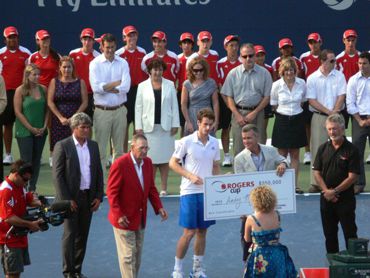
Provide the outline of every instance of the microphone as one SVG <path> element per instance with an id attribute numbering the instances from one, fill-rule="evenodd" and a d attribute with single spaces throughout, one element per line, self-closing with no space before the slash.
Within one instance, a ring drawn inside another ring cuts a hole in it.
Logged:
<path id="1" fill-rule="evenodd" d="M 55 202 L 50 206 L 50 210 L 54 213 L 66 211 L 69 211 L 71 207 L 71 202 L 69 200 L 65 200 L 63 201 L 59 201 Z"/>

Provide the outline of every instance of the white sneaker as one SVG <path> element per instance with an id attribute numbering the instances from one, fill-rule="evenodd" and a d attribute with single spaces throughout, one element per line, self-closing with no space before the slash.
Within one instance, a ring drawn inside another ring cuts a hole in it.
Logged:
<path id="1" fill-rule="evenodd" d="M 207 278 L 207 275 L 205 273 L 205 269 L 204 269 L 199 261 L 194 261 L 193 265 L 193 269 L 190 273 L 189 278 Z"/>
<path id="2" fill-rule="evenodd" d="M 232 160 L 230 154 L 225 154 L 224 157 L 224 161 L 223 159 L 222 166 L 225 167 L 231 167 L 232 165 Z"/>
<path id="3" fill-rule="evenodd" d="M 184 273 L 176 270 L 174 270 L 171 276 L 173 278 L 184 278 Z"/>
<path id="4" fill-rule="evenodd" d="M 366 164 L 370 164 L 370 154 L 369 154 L 366 160 Z"/>
<path id="5" fill-rule="evenodd" d="M 311 163 L 311 153 L 309 152 L 305 152 L 303 162 L 306 166 L 307 165 Z"/>
<path id="6" fill-rule="evenodd" d="M 52 157 L 49 157 L 49 167 L 50 165 L 51 169 L 53 164 Z"/>
<path id="7" fill-rule="evenodd" d="M 12 157 L 11 153 L 7 154 L 6 154 L 3 160 L 3 164 L 6 165 L 11 165 L 14 161 L 13 157 Z"/>
<path id="8" fill-rule="evenodd" d="M 168 195 L 166 190 L 161 190 L 160 193 L 160 197 L 164 197 Z"/>

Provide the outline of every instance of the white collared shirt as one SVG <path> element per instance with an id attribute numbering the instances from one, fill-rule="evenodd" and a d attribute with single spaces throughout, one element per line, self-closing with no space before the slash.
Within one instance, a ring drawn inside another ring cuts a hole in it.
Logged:
<path id="1" fill-rule="evenodd" d="M 81 177 L 80 184 L 80 190 L 83 190 L 90 189 L 91 181 L 91 170 L 90 165 L 91 167 L 90 153 L 88 147 L 87 139 L 82 146 L 81 146 L 73 134 L 72 136 L 73 140 L 76 147 L 77 152 L 79 161 Z"/>
<path id="2" fill-rule="evenodd" d="M 133 155 L 131 151 L 130 154 L 132 160 L 134 164 L 135 169 L 141 185 L 144 190 L 144 181 L 143 172 L 142 168 L 144 163 L 144 160 L 142 160 L 140 164 L 138 164 Z"/>
<path id="3" fill-rule="evenodd" d="M 104 106 L 117 106 L 127 101 L 127 94 L 130 88 L 131 80 L 130 75 L 129 66 L 126 60 L 116 55 L 115 54 L 114 58 L 112 62 L 105 58 L 104 54 L 101 54 L 92 61 L 89 66 L 89 77 L 91 85 L 94 95 L 94 104 Z M 121 80 L 121 84 L 115 88 L 120 92 L 118 94 L 106 92 L 103 90 L 103 86 L 111 82 Z"/>
<path id="4" fill-rule="evenodd" d="M 196 175 L 203 179 L 206 177 L 212 176 L 213 165 L 215 162 L 220 160 L 220 152 L 219 148 L 218 141 L 215 137 L 208 136 L 208 140 L 205 145 L 199 140 L 198 135 L 198 131 L 195 131 L 194 133 L 182 138 L 179 142 L 173 155 L 177 159 L 181 160 L 185 158 L 185 162 L 183 165 L 184 168 L 191 173 Z M 192 183 L 188 178 L 182 177 L 180 189 L 180 195 L 194 194 L 197 193 L 203 193 L 203 185 L 197 185 Z"/>
<path id="5" fill-rule="evenodd" d="M 346 94 L 346 80 L 344 74 L 334 68 L 326 77 L 321 71 L 320 68 L 310 75 L 307 80 L 307 90 L 306 99 L 314 99 L 318 101 L 322 105 L 328 109 L 333 110 L 336 102 L 339 96 Z M 310 111 L 317 111 L 311 106 L 309 106 Z M 341 108 L 342 110 L 344 107 L 344 103 Z"/>
<path id="6" fill-rule="evenodd" d="M 360 71 L 350 78 L 348 82 L 347 91 L 346 101 L 348 113 L 352 115 L 359 113 L 359 115 L 370 115 L 370 77 L 364 77 Z"/>
<path id="7" fill-rule="evenodd" d="M 303 111 L 301 103 L 305 101 L 306 91 L 306 85 L 304 80 L 300 78 L 296 77 L 292 90 L 290 91 L 288 87 L 283 78 L 278 80 L 273 83 L 270 98 L 270 104 L 273 106 L 277 105 L 277 112 L 283 115 L 291 116 L 299 114 Z"/>

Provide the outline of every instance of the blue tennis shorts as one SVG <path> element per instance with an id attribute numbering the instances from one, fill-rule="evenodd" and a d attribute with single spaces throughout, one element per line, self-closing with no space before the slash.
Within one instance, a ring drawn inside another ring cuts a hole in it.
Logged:
<path id="1" fill-rule="evenodd" d="M 199 228 L 201 229 L 205 229 L 212 225 L 213 225 L 217 222 L 213 220 L 211 221 L 204 221 L 203 193 L 199 193 L 195 194 L 188 194 L 180 197 L 180 210 L 179 225 L 185 228 L 190 229 L 195 229 Z"/>

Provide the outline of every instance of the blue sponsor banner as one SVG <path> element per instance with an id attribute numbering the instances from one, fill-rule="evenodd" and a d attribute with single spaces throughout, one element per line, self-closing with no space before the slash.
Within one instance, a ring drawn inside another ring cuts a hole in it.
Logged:
<path id="1" fill-rule="evenodd" d="M 122 27 L 126 25 L 135 25 L 139 31 L 139 44 L 148 51 L 152 50 L 150 35 L 157 30 L 162 30 L 166 32 L 168 40 L 168 49 L 179 53 L 178 40 L 181 33 L 186 31 L 191 32 L 195 35 L 202 30 L 209 30 L 213 35 L 213 44 L 212 48 L 217 50 L 222 58 L 225 53 L 223 47 L 223 38 L 229 34 L 237 34 L 241 36 L 243 42 L 250 42 L 264 45 L 268 54 L 266 61 L 270 62 L 278 55 L 277 42 L 284 37 L 288 37 L 293 40 L 296 57 L 308 50 L 306 43 L 307 35 L 312 32 L 319 32 L 323 39 L 323 48 L 331 48 L 337 53 L 343 50 L 342 36 L 344 29 L 354 28 L 359 33 L 358 50 L 370 50 L 370 24 L 369 18 L 370 10 L 370 0 L 261 0 L 257 1 L 243 0 L 21 0 L 1 0 L 0 29 L 13 24 L 18 28 L 21 38 L 21 44 L 33 51 L 35 50 L 34 34 L 39 29 L 46 29 L 52 34 L 52 47 L 62 54 L 66 54 L 71 50 L 80 46 L 79 35 L 81 30 L 87 26 L 95 29 L 97 36 L 109 32 L 117 36 L 120 42 L 117 47 L 122 46 L 121 37 Z"/>

